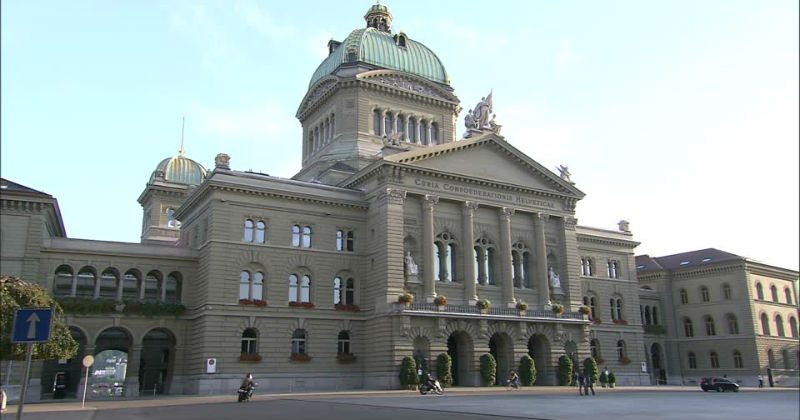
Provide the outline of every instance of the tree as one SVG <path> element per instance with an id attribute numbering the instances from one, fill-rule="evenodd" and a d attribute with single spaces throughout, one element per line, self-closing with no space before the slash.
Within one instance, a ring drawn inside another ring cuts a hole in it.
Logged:
<path id="1" fill-rule="evenodd" d="M 79 346 L 72 336 L 63 318 L 63 311 L 61 307 L 40 285 L 26 282 L 15 277 L 2 276 L 0 280 L 0 296 L 2 296 L 2 305 L 0 305 L 0 354 L 3 360 L 25 360 L 27 346 L 23 343 L 11 343 L 11 330 L 15 310 L 21 308 L 53 308 L 53 317 L 51 326 L 50 341 L 33 345 L 33 358 L 43 360 L 65 358 L 70 358 L 76 355 Z"/>
<path id="2" fill-rule="evenodd" d="M 598 377 L 598 368 L 595 359 L 590 357 L 583 360 L 583 366 L 585 371 L 585 375 L 588 376 L 592 383 L 597 383 Z"/>
<path id="3" fill-rule="evenodd" d="M 416 364 L 415 360 L 411 357 L 403 357 L 400 372 L 400 382 L 402 386 L 406 388 L 410 388 L 414 385 L 419 384 L 419 379 L 417 373 Z"/>
<path id="4" fill-rule="evenodd" d="M 526 354 L 521 357 L 520 362 L 520 378 L 522 385 L 527 386 L 531 386 L 535 383 L 537 374 L 534 360 L 528 355 Z"/>
<path id="5" fill-rule="evenodd" d="M 452 360 L 449 354 L 445 353 L 440 353 L 437 358 L 437 377 L 442 385 L 453 385 Z"/>
<path id="6" fill-rule="evenodd" d="M 480 357 L 480 370 L 482 378 L 487 386 L 491 386 L 495 384 L 496 380 L 496 376 L 497 364 L 495 359 L 492 354 L 487 353 Z"/>
<path id="7" fill-rule="evenodd" d="M 571 360 L 568 356 L 564 355 L 559 358 L 559 370 L 558 377 L 559 385 L 564 386 L 569 385 L 571 380 L 573 365 Z"/>

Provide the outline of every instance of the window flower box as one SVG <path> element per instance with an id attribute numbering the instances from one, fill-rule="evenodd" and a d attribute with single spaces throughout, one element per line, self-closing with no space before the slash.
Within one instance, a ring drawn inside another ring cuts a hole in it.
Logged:
<path id="1" fill-rule="evenodd" d="M 590 318 L 591 321 L 595 324 L 601 324 L 602 322 L 603 321 L 599 318 Z"/>
<path id="2" fill-rule="evenodd" d="M 579 307 L 578 312 L 582 314 L 582 315 L 586 315 L 590 314 L 590 309 L 589 307 L 584 305 Z"/>
<path id="3" fill-rule="evenodd" d="M 613 323 L 619 325 L 626 325 L 628 324 L 626 320 L 619 319 L 617 320 L 613 320 Z"/>
<path id="4" fill-rule="evenodd" d="M 248 362 L 258 362 L 262 360 L 262 358 L 259 354 L 255 353 L 241 353 L 239 359 L 239 361 Z"/>
<path id="5" fill-rule="evenodd" d="M 559 315 L 564 313 L 565 311 L 565 309 L 563 305 L 557 303 L 553 303 L 552 306 L 552 310 L 554 314 Z"/>
<path id="6" fill-rule="evenodd" d="M 443 295 L 439 295 L 434 299 L 434 303 L 438 306 L 443 306 L 447 305 L 447 298 Z"/>
<path id="7" fill-rule="evenodd" d="M 302 302 L 290 301 L 289 303 L 289 307 L 300 307 L 309 309 L 314 308 L 314 304 L 310 302 Z"/>
<path id="8" fill-rule="evenodd" d="M 407 306 L 411 304 L 412 303 L 414 299 L 412 294 L 408 293 L 404 293 L 398 296 L 398 302 L 406 304 Z"/>
<path id="9" fill-rule="evenodd" d="M 516 305 L 516 309 L 521 312 L 524 312 L 528 310 L 529 309 L 529 305 L 525 302 L 523 301 L 518 301 Z"/>
<path id="10" fill-rule="evenodd" d="M 242 305 L 251 305 L 253 304 L 253 300 L 249 299 L 239 299 L 239 304 Z"/>
<path id="11" fill-rule="evenodd" d="M 308 362 L 312 359 L 308 354 L 304 353 L 293 353 L 295 352 L 291 353 L 290 360 L 300 362 Z"/>
<path id="12" fill-rule="evenodd" d="M 338 363 L 346 364 L 353 363 L 357 360 L 357 356 L 351 353 L 339 353 L 336 358 Z"/>
<path id="13" fill-rule="evenodd" d="M 623 365 L 627 365 L 631 363 L 631 359 L 630 359 L 627 357 L 623 357 L 619 359 L 619 363 Z"/>
<path id="14" fill-rule="evenodd" d="M 489 309 L 491 304 L 489 300 L 487 299 L 481 299 L 476 302 L 476 305 L 481 312 L 482 313 L 487 313 Z"/>
<path id="15" fill-rule="evenodd" d="M 337 310 L 341 310 L 355 312 L 359 312 L 361 308 L 357 305 L 353 305 L 337 304 L 333 307 Z"/>
<path id="16" fill-rule="evenodd" d="M 268 304 L 267 303 L 265 300 L 259 300 L 257 299 L 252 301 L 255 306 L 264 307 Z"/>

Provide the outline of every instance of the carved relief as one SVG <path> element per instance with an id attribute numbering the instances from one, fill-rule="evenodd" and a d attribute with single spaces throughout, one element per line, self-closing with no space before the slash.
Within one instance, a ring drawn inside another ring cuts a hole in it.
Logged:
<path id="1" fill-rule="evenodd" d="M 426 194 L 423 199 L 423 205 L 425 209 L 430 209 L 434 207 L 439 202 L 439 198 L 438 196 Z"/>
<path id="2" fill-rule="evenodd" d="M 319 99 L 330 91 L 334 86 L 337 83 L 336 80 L 329 80 L 318 85 L 306 98 L 301 109 L 301 113 L 309 108 L 316 103 Z"/>
<path id="3" fill-rule="evenodd" d="M 401 203 L 403 202 L 406 196 L 406 191 L 394 188 L 386 188 L 378 193 L 378 200 L 387 199 L 385 200 Z"/>

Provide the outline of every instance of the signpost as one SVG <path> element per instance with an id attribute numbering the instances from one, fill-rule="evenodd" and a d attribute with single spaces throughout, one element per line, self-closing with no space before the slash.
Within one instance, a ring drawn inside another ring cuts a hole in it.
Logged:
<path id="1" fill-rule="evenodd" d="M 12 325 L 12 332 L 11 339 L 12 343 L 27 343 L 26 363 L 23 374 L 20 398 L 16 418 L 17 420 L 21 419 L 27 388 L 34 343 L 40 343 L 49 341 L 53 311 L 52 308 L 23 308 L 15 310 L 14 319 Z"/>
<path id="2" fill-rule="evenodd" d="M 85 402 L 88 383 L 89 368 L 93 365 L 94 361 L 94 357 L 91 355 L 86 355 L 82 360 L 82 365 L 86 368 L 84 388 L 82 402 L 82 408 L 85 408 Z"/>

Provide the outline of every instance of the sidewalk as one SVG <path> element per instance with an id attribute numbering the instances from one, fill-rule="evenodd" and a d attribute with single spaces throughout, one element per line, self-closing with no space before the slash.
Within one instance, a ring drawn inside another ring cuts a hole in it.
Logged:
<path id="1" fill-rule="evenodd" d="M 106 400 L 87 400 L 82 410 L 80 400 L 51 400 L 25 404 L 24 412 L 46 412 L 92 410 L 162 406 L 232 402 L 236 401 L 236 393 L 228 395 L 199 396 L 187 395 L 171 395 L 138 398 L 124 397 Z M 252 400 L 263 401 L 281 399 L 326 398 L 362 396 L 378 396 L 419 397 L 419 392 L 410 390 L 353 390 L 351 391 L 328 391 L 293 393 L 256 394 Z M 445 388 L 445 395 L 496 394 L 508 393 L 533 395 L 566 394 L 577 393 L 577 387 L 563 386 L 542 386 L 524 387 L 519 390 L 507 390 L 503 387 L 453 387 Z M 612 388 L 595 387 L 596 393 L 655 392 L 668 392 L 693 391 L 702 392 L 698 386 L 667 386 L 627 386 Z M 753 392 L 796 391 L 796 388 L 769 388 L 743 387 L 740 392 Z M 8 418 L 17 411 L 17 404 L 9 404 L 7 411 L 3 412 L 3 416 Z"/>

